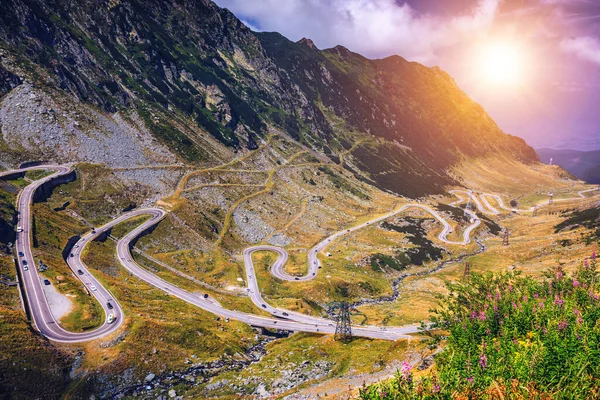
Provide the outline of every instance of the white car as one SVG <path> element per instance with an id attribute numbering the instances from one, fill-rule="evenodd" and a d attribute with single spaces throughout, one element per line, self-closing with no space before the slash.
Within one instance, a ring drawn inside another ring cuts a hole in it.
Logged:
<path id="1" fill-rule="evenodd" d="M 97 289 L 94 285 L 90 285 L 90 289 L 93 291 L 96 291 Z"/>
<path id="2" fill-rule="evenodd" d="M 23 228 L 20 226 L 17 227 L 17 232 L 23 232 Z"/>
<path id="3" fill-rule="evenodd" d="M 28 271 L 28 266 L 27 265 L 23 265 L 23 269 L 24 271 Z"/>
<path id="4" fill-rule="evenodd" d="M 106 323 L 109 324 L 113 323 L 115 319 L 114 314 L 110 313 L 112 314 L 108 314 Z"/>

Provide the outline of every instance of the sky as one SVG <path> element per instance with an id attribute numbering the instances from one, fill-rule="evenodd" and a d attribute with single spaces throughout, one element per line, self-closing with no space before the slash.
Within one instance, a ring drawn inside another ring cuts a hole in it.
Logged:
<path id="1" fill-rule="evenodd" d="M 342 45 L 369 58 L 383 58 L 394 54 L 431 66 L 438 66 L 450 73 L 462 89 L 485 108 L 505 132 L 522 137 L 535 147 L 572 148 L 582 150 L 600 149 L 600 22 L 600 0 L 214 0 L 218 5 L 228 8 L 250 28 L 259 31 L 276 31 L 295 41 L 304 37 L 311 38 L 320 49 Z"/>

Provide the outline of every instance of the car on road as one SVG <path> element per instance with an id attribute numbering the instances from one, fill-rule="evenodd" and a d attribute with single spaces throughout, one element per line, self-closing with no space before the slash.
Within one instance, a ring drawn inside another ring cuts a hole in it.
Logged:
<path id="1" fill-rule="evenodd" d="M 26 271 L 28 271 L 28 266 L 24 264 L 23 266 L 23 270 Z"/>
<path id="2" fill-rule="evenodd" d="M 210 296 L 208 294 L 204 294 L 203 297 L 205 299 L 206 299 Z"/>
<path id="3" fill-rule="evenodd" d="M 23 228 L 20 226 L 17 227 L 17 232 L 23 232 Z"/>
<path id="4" fill-rule="evenodd" d="M 75 243 L 74 248 L 78 248 L 79 246 L 80 245 L 76 244 Z"/>
<path id="5" fill-rule="evenodd" d="M 109 302 L 107 304 L 107 308 L 111 310 L 114 308 L 112 304 Z"/>
<path id="6" fill-rule="evenodd" d="M 24 253 L 22 252 L 18 252 L 18 256 L 20 257 L 24 257 Z"/>
<path id="7" fill-rule="evenodd" d="M 299 280 L 299 278 L 297 277 L 295 277 L 295 280 Z"/>
<path id="8" fill-rule="evenodd" d="M 48 279 L 44 279 L 44 284 L 46 285 L 50 285 L 51 284 L 49 280 Z"/>
<path id="9" fill-rule="evenodd" d="M 290 315 L 286 312 L 283 312 L 282 315 L 287 317 L 288 316 Z"/>
<path id="10" fill-rule="evenodd" d="M 90 285 L 90 289 L 93 291 L 96 291 L 97 289 L 94 285 Z"/>
<path id="11" fill-rule="evenodd" d="M 28 264 L 27 260 L 22 260 L 22 263 L 25 267 L 25 265 L 29 265 Z"/>
<path id="12" fill-rule="evenodd" d="M 106 323 L 109 324 L 113 323 L 115 319 L 114 314 L 110 313 L 112 314 L 108 314 Z"/>
<path id="13" fill-rule="evenodd" d="M 82 270 L 78 269 L 77 272 L 79 275 L 84 275 L 84 272 Z"/>
<path id="14" fill-rule="evenodd" d="M 71 252 L 70 257 L 74 257 L 74 254 L 72 253 Z"/>
<path id="15" fill-rule="evenodd" d="M 268 307 L 264 304 L 261 305 L 261 306 L 266 309 Z"/>

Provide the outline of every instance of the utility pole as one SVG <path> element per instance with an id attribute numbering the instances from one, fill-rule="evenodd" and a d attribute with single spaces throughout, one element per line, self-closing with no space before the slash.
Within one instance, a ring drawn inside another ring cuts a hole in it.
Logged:
<path id="1" fill-rule="evenodd" d="M 503 246 L 509 246 L 509 230 L 507 229 L 504 230 L 503 241 Z"/>
<path id="2" fill-rule="evenodd" d="M 335 339 L 344 342 L 350 341 L 352 338 L 350 315 L 349 306 L 347 302 L 340 302 L 335 305 L 338 309 L 336 330 L 335 331 Z"/>
<path id="3" fill-rule="evenodd" d="M 549 205 L 552 205 L 554 200 L 554 193 L 550 193 Z"/>

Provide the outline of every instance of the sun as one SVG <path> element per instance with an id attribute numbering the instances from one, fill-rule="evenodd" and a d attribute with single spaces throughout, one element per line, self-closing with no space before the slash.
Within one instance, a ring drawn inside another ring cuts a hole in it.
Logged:
<path id="1" fill-rule="evenodd" d="M 481 45 L 476 62 L 476 68 L 481 79 L 484 83 L 497 86 L 502 86 L 507 85 L 514 86 L 523 83 L 526 68 L 525 57 L 525 53 L 517 43 L 505 42 L 490 42 Z"/>

